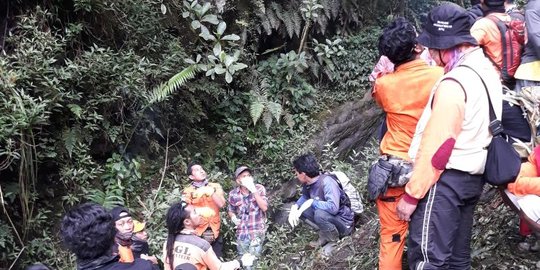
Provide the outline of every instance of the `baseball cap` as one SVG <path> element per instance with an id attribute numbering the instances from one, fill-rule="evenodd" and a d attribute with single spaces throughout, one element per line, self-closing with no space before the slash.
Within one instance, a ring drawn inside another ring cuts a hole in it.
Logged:
<path id="1" fill-rule="evenodd" d="M 249 167 L 245 166 L 242 166 L 238 167 L 235 171 L 234 176 L 235 174 L 235 179 L 239 177 L 238 176 L 242 173 L 247 170 L 248 171 L 251 173 L 252 173 L 251 169 Z"/>

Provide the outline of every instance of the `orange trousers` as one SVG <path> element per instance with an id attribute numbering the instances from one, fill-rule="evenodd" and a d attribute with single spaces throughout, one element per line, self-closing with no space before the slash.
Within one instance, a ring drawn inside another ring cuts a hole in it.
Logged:
<path id="1" fill-rule="evenodd" d="M 408 229 L 408 222 L 404 221 L 398 219 L 396 208 L 398 202 L 405 192 L 403 187 L 397 187 L 395 188 L 388 188 L 387 192 L 383 195 L 379 196 L 376 201 L 376 205 L 378 210 L 380 223 L 380 237 L 379 260 L 379 270 L 402 270 L 402 260 L 406 234 Z"/>

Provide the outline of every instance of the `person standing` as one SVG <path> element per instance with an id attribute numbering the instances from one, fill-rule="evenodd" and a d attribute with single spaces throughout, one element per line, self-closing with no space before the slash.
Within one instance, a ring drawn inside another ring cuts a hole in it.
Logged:
<path id="1" fill-rule="evenodd" d="M 504 0 L 482 0 L 482 8 L 484 16 L 476 21 L 471 28 L 470 33 L 477 41 L 478 45 L 482 46 L 485 53 L 491 61 L 498 72 L 499 72 L 501 81 L 511 89 L 514 89 L 515 83 L 514 78 L 507 74 L 503 64 L 504 53 L 509 53 L 509 51 L 503 52 L 504 47 L 502 42 L 501 35 L 497 22 L 502 22 L 503 24 L 511 20 L 510 14 L 506 13 Z M 506 65 L 510 65 L 513 63 L 506 63 Z M 513 48 L 513 50 L 517 50 L 517 48 Z"/>
<path id="2" fill-rule="evenodd" d="M 522 87 L 533 86 L 540 86 L 540 0 L 529 0 L 525 8 L 525 20 L 527 39 L 521 59 L 521 62 L 514 76 L 516 79 L 516 91 L 520 91 Z"/>
<path id="3" fill-rule="evenodd" d="M 224 207 L 226 202 L 223 190 L 219 183 L 212 183 L 208 181 L 206 172 L 200 164 L 196 163 L 188 164 L 187 173 L 191 181 L 190 185 L 183 190 L 182 195 L 182 199 L 193 206 L 198 209 L 201 216 L 201 222 L 196 229 L 196 234 L 200 236 L 211 244 L 218 258 L 222 256 L 222 251 L 223 241 L 219 231 L 221 223 L 219 211 Z"/>
<path id="4" fill-rule="evenodd" d="M 379 38 L 378 46 L 380 55 L 386 56 L 395 66 L 395 71 L 379 78 L 375 81 L 374 90 L 372 96 L 380 107 L 385 111 L 388 130 L 385 134 L 380 144 L 380 151 L 382 158 L 398 166 L 412 168 L 408 152 L 415 131 L 416 125 L 429 99 L 432 87 L 443 75 L 443 68 L 430 66 L 420 57 L 425 48 L 416 42 L 417 33 L 413 25 L 405 19 L 401 17 L 395 20 L 384 29 L 382 34 Z M 399 219 L 396 212 L 397 201 L 402 197 L 405 191 L 403 186 L 388 187 L 387 191 L 379 196 L 376 201 L 380 224 L 379 269 L 401 269 L 403 252 L 408 226 L 408 222 Z"/>
<path id="5" fill-rule="evenodd" d="M 447 3 L 434 8 L 430 11 L 423 31 L 416 40 L 421 44 L 429 48 L 430 54 L 439 66 L 444 67 L 445 74 L 434 88 L 424 111 L 418 123 L 409 153 L 414 162 L 413 174 L 405 187 L 405 193 L 397 204 L 398 217 L 402 220 L 409 221 L 408 258 L 410 269 L 471 269 L 471 251 L 470 244 L 474 210 L 484 187 L 483 173 L 487 156 L 487 147 L 491 141 L 488 92 L 496 118 L 501 119 L 502 103 L 502 86 L 497 73 L 470 32 L 472 23 L 465 9 L 455 4 Z"/>
<path id="6" fill-rule="evenodd" d="M 267 227 L 266 224 L 266 213 L 268 209 L 268 200 L 266 196 L 266 190 L 264 186 L 260 184 L 255 184 L 251 169 L 246 166 L 240 166 L 235 171 L 235 179 L 238 186 L 229 192 L 229 198 L 228 215 L 236 226 L 237 248 L 238 254 L 241 256 L 247 253 L 253 254 L 256 258 L 260 257 Z"/>

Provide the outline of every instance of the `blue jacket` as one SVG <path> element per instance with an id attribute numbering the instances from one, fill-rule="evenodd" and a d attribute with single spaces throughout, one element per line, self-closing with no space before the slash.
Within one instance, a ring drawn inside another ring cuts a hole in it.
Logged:
<path id="1" fill-rule="evenodd" d="M 340 189 L 338 183 L 331 176 L 325 175 L 319 175 L 313 184 L 304 184 L 302 187 L 302 196 L 297 200 L 296 204 L 300 207 L 306 200 L 310 199 L 314 200 L 311 206 L 314 210 L 321 209 L 333 215 L 338 216 L 348 225 L 352 225 L 354 218 L 354 214 L 348 205 L 340 205 L 340 197 L 344 191 Z"/>

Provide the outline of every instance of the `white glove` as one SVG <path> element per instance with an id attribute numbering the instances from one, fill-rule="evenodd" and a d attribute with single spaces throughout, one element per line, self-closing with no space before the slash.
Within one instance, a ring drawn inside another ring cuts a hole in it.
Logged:
<path id="1" fill-rule="evenodd" d="M 301 206 L 299 210 L 298 207 L 295 203 L 292 207 L 290 211 L 288 220 L 290 224 L 293 228 L 299 224 L 300 217 L 302 213 L 312 205 L 313 201 L 313 199 L 307 199 Z"/>
<path id="2" fill-rule="evenodd" d="M 231 217 L 231 221 L 237 226 L 240 224 L 240 219 L 235 215 Z"/>
<path id="3" fill-rule="evenodd" d="M 256 188 L 254 183 L 254 179 L 252 177 L 248 176 L 247 176 L 243 178 L 242 177 L 241 182 L 242 186 L 246 187 L 251 193 L 255 193 L 256 192 Z"/>
<path id="4" fill-rule="evenodd" d="M 240 261 L 241 260 L 243 266 L 248 266 L 248 267 L 253 265 L 253 263 L 256 258 L 255 256 L 250 254 L 251 253 L 246 253 L 241 257 Z"/>
<path id="5" fill-rule="evenodd" d="M 292 228 L 293 228 L 298 224 L 298 220 L 300 216 L 298 206 L 295 204 L 294 203 L 291 207 L 290 212 L 288 217 L 288 221 Z"/>

